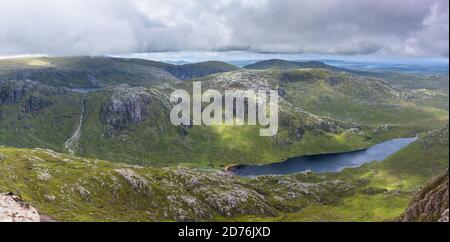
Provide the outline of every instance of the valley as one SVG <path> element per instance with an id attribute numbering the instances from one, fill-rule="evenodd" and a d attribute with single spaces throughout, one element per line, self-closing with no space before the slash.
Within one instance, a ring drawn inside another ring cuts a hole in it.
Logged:
<path id="1" fill-rule="evenodd" d="M 357 76 L 345 72 L 306 68 L 282 70 L 277 69 L 255 70 L 240 69 L 236 71 L 220 73 L 185 81 L 171 81 L 161 84 L 136 85 L 137 81 L 130 81 L 135 75 L 127 77 L 118 85 L 106 82 L 94 83 L 104 88 L 87 94 L 84 121 L 75 154 L 80 155 L 136 164 L 162 165 L 191 164 L 206 167 L 218 167 L 231 164 L 258 164 L 281 161 L 296 156 L 347 151 L 366 148 L 389 139 L 414 136 L 418 133 L 442 127 L 448 122 L 448 94 L 429 89 L 421 94 L 415 90 L 401 90 L 383 80 L 371 77 Z M 61 152 L 65 150 L 65 142 L 70 138 L 79 123 L 80 115 L 80 102 L 84 93 L 70 92 L 63 88 L 28 79 L 22 80 L 8 80 L 2 81 L 2 94 L 5 105 L 1 106 L 2 120 L 0 124 L 2 133 L 0 140 L 2 144 L 17 147 L 42 147 Z M 174 89 L 192 90 L 192 81 L 201 81 L 204 87 L 220 90 L 276 89 L 280 94 L 280 129 L 276 137 L 258 138 L 259 127 L 199 126 L 174 127 L 169 120 L 170 107 L 169 96 Z M 125 62 L 124 70 L 131 63 L 141 63 L 136 60 L 108 59 L 90 67 L 91 59 L 79 58 L 65 60 L 57 58 L 49 73 L 59 71 L 58 63 L 71 63 L 82 60 L 68 71 L 64 65 L 61 75 L 57 72 L 57 78 L 51 78 L 52 82 L 61 83 L 72 88 L 87 88 L 80 84 L 93 80 L 117 75 L 116 71 L 104 72 L 98 77 L 94 76 L 101 63 L 120 65 Z M 80 72 L 80 79 L 75 83 L 71 81 L 73 77 L 65 77 L 66 72 Z M 37 67 L 32 66 L 34 72 L 48 72 Z M 160 65 L 150 62 L 149 71 Z M 88 68 L 95 68 L 92 72 L 84 70 Z"/>
<path id="2" fill-rule="evenodd" d="M 32 205 L 42 214 L 58 221 L 384 221 L 398 217 L 404 212 L 415 191 L 448 168 L 448 74 L 422 75 L 358 71 L 330 66 L 320 62 L 292 62 L 280 60 L 263 61 L 241 68 L 218 61 L 179 65 L 144 60 L 104 57 L 44 57 L 0 60 L 0 193 L 13 193 Z M 259 137 L 260 126 L 228 126 L 224 125 L 202 126 L 173 126 L 170 121 L 170 94 L 178 88 L 192 94 L 193 82 L 200 82 L 203 87 L 224 93 L 228 90 L 276 90 L 279 95 L 279 130 L 275 137 Z M 339 169 L 332 173 L 303 172 L 278 176 L 238 177 L 224 170 L 231 164 L 252 165 L 266 165 L 301 156 L 331 154 L 363 150 L 386 141 L 418 136 L 377 161 L 368 160 L 360 163 L 358 167 Z"/>
<path id="3" fill-rule="evenodd" d="M 85 106 L 86 94 L 82 97 L 81 106 L 81 111 L 79 123 L 76 129 L 71 137 L 66 141 L 64 146 L 67 151 L 71 154 L 73 155 L 75 152 L 75 148 L 80 138 L 81 134 L 81 130 L 83 123 L 85 110 Z"/>
<path id="4" fill-rule="evenodd" d="M 358 168 L 350 168 L 337 173 L 316 174 L 308 172 L 285 176 L 263 176 L 255 178 L 246 178 L 238 177 L 213 169 L 186 168 L 181 166 L 161 168 L 146 167 L 79 157 L 38 148 L 34 149 L 24 149 L 0 147 L 0 190 L 11 192 L 36 208 L 40 215 L 58 221 L 386 221 L 400 216 L 405 210 L 415 191 L 434 177 L 440 175 L 448 166 L 448 127 L 421 135 L 419 139 L 392 156 L 380 162 L 373 162 Z"/>

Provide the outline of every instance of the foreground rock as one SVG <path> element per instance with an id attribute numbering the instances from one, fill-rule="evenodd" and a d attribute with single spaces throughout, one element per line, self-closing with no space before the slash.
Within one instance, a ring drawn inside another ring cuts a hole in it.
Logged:
<path id="1" fill-rule="evenodd" d="M 23 202 L 19 197 L 8 194 L 0 194 L 0 222 L 40 222 L 40 217 L 36 209 Z"/>
<path id="2" fill-rule="evenodd" d="M 404 214 L 401 216 L 400 221 L 405 222 L 448 222 L 449 210 L 449 169 L 445 173 L 427 185 L 415 195 L 415 196 Z"/>
<path id="3" fill-rule="evenodd" d="M 155 168 L 129 165 L 82 158 L 42 149 L 21 149 L 0 147 L 0 152 L 4 157 L 0 164 L 0 190 L 16 191 L 31 201 L 40 214 L 48 215 L 40 218 L 40 222 L 61 221 L 206 221 L 228 220 L 245 216 L 267 217 L 274 218 L 285 213 L 298 211 L 310 205 L 326 205 L 335 203 L 354 189 L 350 183 L 317 177 L 313 174 L 299 174 L 288 177 L 263 177 L 243 179 L 221 171 L 196 169 L 181 167 Z M 13 212 L 21 208 L 25 211 L 29 211 L 39 221 L 36 210 L 8 197 L 8 210 L 4 210 L 4 220 L 13 221 L 13 219 L 32 217 Z M 12 210 L 10 203 L 15 204 L 17 208 Z M 11 181 L 15 181 L 11 186 L 7 186 Z"/>

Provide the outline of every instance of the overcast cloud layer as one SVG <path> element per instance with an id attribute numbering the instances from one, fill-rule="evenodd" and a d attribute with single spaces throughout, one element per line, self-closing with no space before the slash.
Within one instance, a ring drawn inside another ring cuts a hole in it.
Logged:
<path id="1" fill-rule="evenodd" d="M 53 55 L 77 55 L 120 54 L 136 52 L 191 50 L 213 50 L 217 51 L 242 50 L 257 52 L 286 53 L 310 53 L 340 55 L 387 55 L 410 56 L 430 56 L 449 57 L 449 4 L 447 0 L 250 0 L 61 0 L 0 0 L 0 55 L 44 54 Z"/>

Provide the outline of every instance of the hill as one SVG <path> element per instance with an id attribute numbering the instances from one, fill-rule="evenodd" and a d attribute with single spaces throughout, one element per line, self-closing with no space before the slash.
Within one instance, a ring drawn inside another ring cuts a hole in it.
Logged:
<path id="1" fill-rule="evenodd" d="M 171 124 L 169 118 L 171 107 L 169 96 L 173 89 L 192 91 L 192 81 L 179 81 L 150 86 L 112 85 L 90 93 L 80 93 L 37 81 L 0 80 L 0 144 L 15 147 L 40 147 L 62 152 L 69 152 L 65 145 L 78 127 L 83 109 L 83 120 L 79 134 L 70 148 L 78 155 L 143 165 L 168 166 L 183 164 L 204 167 L 218 167 L 233 164 L 251 164 L 281 161 L 294 156 L 361 149 L 392 138 L 411 137 L 417 133 L 440 127 L 448 121 L 448 94 L 439 90 L 401 90 L 379 78 L 372 78 L 341 72 L 310 68 L 287 70 L 240 70 L 209 75 L 195 80 L 202 82 L 204 86 L 221 91 L 238 89 L 276 89 L 281 96 L 280 109 L 280 128 L 276 137 L 259 137 L 259 126 L 230 127 L 224 126 L 208 126 L 178 127 Z M 131 65 L 144 65 L 145 60 L 121 60 Z"/>
<path id="2" fill-rule="evenodd" d="M 185 80 L 202 77 L 212 74 L 226 72 L 234 71 L 240 69 L 233 65 L 222 62 L 216 61 L 210 61 L 204 62 L 191 64 L 177 65 L 171 65 L 164 68 L 173 75 L 180 79 Z"/>
<path id="3" fill-rule="evenodd" d="M 110 86 L 125 83 L 132 85 L 152 85 L 173 82 L 177 81 L 177 78 L 159 67 L 158 63 L 152 62 L 128 62 L 113 58 L 103 57 L 58 57 L 44 58 L 32 58 L 10 59 L 0 60 L 0 79 L 7 80 L 33 80 L 49 86 L 75 88 L 88 88 Z"/>
<path id="4" fill-rule="evenodd" d="M 344 69 L 337 68 L 318 61 L 307 61 L 303 62 L 289 61 L 277 59 L 273 59 L 271 60 L 267 60 L 248 65 L 243 68 L 248 69 L 256 69 L 260 70 L 267 69 L 272 69 L 285 70 L 301 68 L 313 68 L 317 69 L 317 68 L 330 70 L 335 71 L 344 71 Z"/>
<path id="5" fill-rule="evenodd" d="M 176 76 L 168 71 L 174 65 L 158 62 L 135 59 L 72 57 L 4 60 L 0 66 L 0 146 L 0 180 L 0 194 L 13 194 L 19 200 L 29 204 L 48 220 L 73 221 L 382 221 L 400 217 L 417 190 L 448 167 L 448 86 L 443 78 L 421 76 L 412 80 L 427 80 L 412 84 L 398 76 L 370 76 L 321 68 L 265 69 L 261 70 L 237 69 L 215 62 L 195 64 L 185 67 L 190 76 L 206 75 L 202 68 L 207 67 L 221 72 L 182 81 L 183 70 Z M 216 89 L 222 93 L 227 90 L 277 90 L 280 96 L 279 131 L 275 137 L 259 137 L 259 126 L 173 126 L 168 118 L 172 105 L 168 99 L 173 89 L 181 89 L 191 93 L 193 81 L 201 82 L 204 88 Z M 241 178 L 224 173 L 223 168 L 230 164 L 261 164 L 280 161 L 299 155 L 331 153 L 362 149 L 392 138 L 417 136 L 417 141 L 381 162 L 373 162 L 354 169 L 346 169 L 340 173 L 318 174 L 304 173 L 288 176 Z M 95 75 L 95 79 L 85 79 L 87 73 Z M 152 74 L 146 79 L 139 79 L 148 72 Z M 9 202 L 12 195 L 0 196 Z M 78 87 L 89 88 L 73 90 Z"/>
<path id="6" fill-rule="evenodd" d="M 39 148 L 27 149 L 0 147 L 0 194 L 13 194 L 17 197 L 16 201 L 25 202 L 36 208 L 40 215 L 50 221 L 285 221 L 382 221 L 398 217 L 408 205 L 414 191 L 448 167 L 448 131 L 448 127 L 425 134 L 417 141 L 381 163 L 376 162 L 354 169 L 347 169 L 339 173 L 321 174 L 303 173 L 287 176 L 272 176 L 253 178 L 239 178 L 215 169 L 194 169 L 183 167 L 158 168 L 135 166 L 89 158 L 83 158 Z M 422 169 L 407 169 L 397 170 L 398 166 L 419 167 Z M 410 159 L 411 151 L 414 155 L 414 159 Z"/>
<path id="7" fill-rule="evenodd" d="M 43 57 L 39 58 L 30 58 L 8 59 L 0 60 L 0 80 L 33 80 L 49 86 L 75 88 L 90 88 L 110 86 L 122 84 L 145 86 L 168 83 L 205 76 L 210 74 L 229 71 L 238 69 L 238 68 L 228 64 L 220 62 L 208 62 L 192 64 L 188 64 L 179 66 L 160 62 L 138 59 L 130 59 L 103 57 Z"/>

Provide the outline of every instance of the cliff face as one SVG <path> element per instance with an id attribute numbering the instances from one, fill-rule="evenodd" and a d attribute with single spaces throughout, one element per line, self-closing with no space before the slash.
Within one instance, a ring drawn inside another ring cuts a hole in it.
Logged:
<path id="1" fill-rule="evenodd" d="M 449 218 L 449 170 L 447 169 L 445 173 L 431 182 L 418 192 L 414 197 L 412 201 L 407 209 L 403 215 L 401 216 L 400 221 L 405 222 L 448 222 Z"/>
<path id="2" fill-rule="evenodd" d="M 28 83 L 23 81 L 1 81 L 0 79 L 0 104 L 8 104 L 17 102 L 25 95 L 26 91 L 27 88 L 28 90 Z"/>
<path id="3" fill-rule="evenodd" d="M 122 85 L 114 88 L 114 93 L 109 103 L 104 110 L 102 114 L 103 116 L 103 122 L 114 130 L 119 130 L 125 128 L 128 123 L 138 124 L 144 121 L 147 114 L 147 110 L 150 100 L 150 94 L 146 92 L 144 88 L 138 87 L 131 87 L 124 85 Z"/>
<path id="4" fill-rule="evenodd" d="M 40 217 L 36 209 L 23 202 L 19 197 L 8 194 L 0 194 L 0 222 L 41 222 Z"/>

